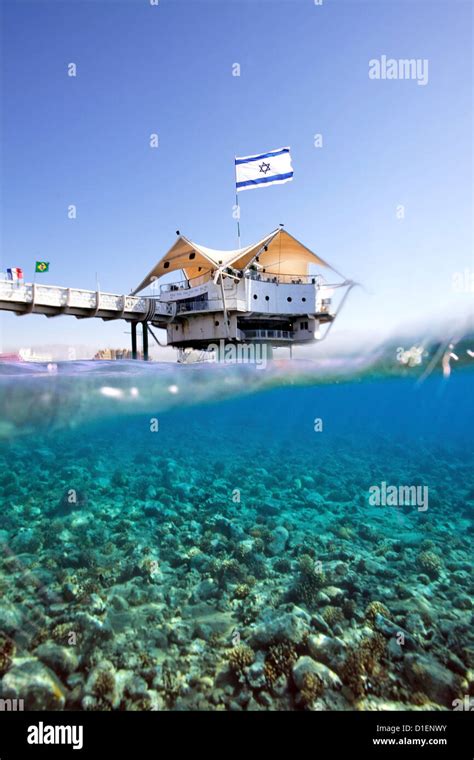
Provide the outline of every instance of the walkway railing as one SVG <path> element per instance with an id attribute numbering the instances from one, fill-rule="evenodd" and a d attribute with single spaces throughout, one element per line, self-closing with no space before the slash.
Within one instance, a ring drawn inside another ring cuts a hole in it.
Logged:
<path id="1" fill-rule="evenodd" d="M 313 284 L 319 287 L 324 283 L 323 277 L 320 275 L 282 275 L 248 270 L 245 274 L 246 278 L 258 281 L 282 284 Z"/>
<path id="2" fill-rule="evenodd" d="M 182 302 L 177 302 L 177 313 L 189 312 L 200 311 L 205 311 L 210 309 L 209 301 L 205 300 L 200 301 Z"/>
<path id="3" fill-rule="evenodd" d="M 290 340 L 294 339 L 294 332 L 290 331 L 276 330 L 267 330 L 261 329 L 259 330 L 243 330 L 245 338 L 254 339 L 267 339 Z"/>
<path id="4" fill-rule="evenodd" d="M 22 314 L 37 313 L 53 316 L 61 314 L 70 314 L 83 317 L 96 317 L 106 319 L 124 319 L 130 321 L 157 320 L 161 317 L 172 318 L 175 312 L 175 304 L 165 303 L 145 297 L 111 293 L 35 283 L 5 281 L 0 279 L 0 310 L 7 310 Z"/>
<path id="5" fill-rule="evenodd" d="M 270 273 L 259 271 L 247 270 L 241 275 L 248 279 L 265 282 L 284 284 L 313 284 L 319 287 L 324 284 L 324 279 L 321 274 L 309 275 L 299 275 Z M 210 280 L 209 274 L 208 274 L 188 280 L 171 283 L 167 283 L 160 286 L 160 293 L 177 291 L 190 289 Z M 224 280 L 230 279 L 224 277 Z M 226 273 L 224 269 L 224 276 Z"/>
<path id="6" fill-rule="evenodd" d="M 163 284 L 160 287 L 160 293 L 167 292 L 172 292 L 187 289 L 189 289 L 190 285 L 188 280 L 183 281 Z"/>

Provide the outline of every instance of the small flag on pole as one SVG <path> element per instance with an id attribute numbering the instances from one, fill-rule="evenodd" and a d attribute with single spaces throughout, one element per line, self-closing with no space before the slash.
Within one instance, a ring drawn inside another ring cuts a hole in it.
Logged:
<path id="1" fill-rule="evenodd" d="M 236 186 L 236 191 L 264 187 L 275 184 L 281 184 L 289 181 L 293 179 L 293 170 L 291 161 L 290 148 L 284 147 L 267 153 L 235 158 Z"/>
<path id="2" fill-rule="evenodd" d="M 20 268 L 17 267 L 13 268 L 8 268 L 7 271 L 7 275 L 9 280 L 17 281 L 19 280 L 23 280 L 23 270 Z"/>
<path id="3" fill-rule="evenodd" d="M 36 261 L 35 268 L 35 272 L 37 273 L 41 273 L 48 272 L 49 270 L 49 262 L 41 261 Z"/>

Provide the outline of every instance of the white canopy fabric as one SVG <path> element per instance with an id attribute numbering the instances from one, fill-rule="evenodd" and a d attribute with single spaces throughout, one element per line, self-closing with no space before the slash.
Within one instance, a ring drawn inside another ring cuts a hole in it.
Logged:
<path id="1" fill-rule="evenodd" d="M 259 270 L 264 269 L 267 274 L 282 275 L 307 275 L 310 263 L 326 267 L 339 274 L 335 269 L 283 229 L 279 228 L 256 243 L 240 249 L 226 250 L 212 249 L 194 242 L 181 235 L 167 253 L 158 262 L 132 293 L 136 294 L 168 272 L 182 270 L 187 280 L 209 275 L 217 269 L 230 266 L 243 271 L 258 258 Z"/>

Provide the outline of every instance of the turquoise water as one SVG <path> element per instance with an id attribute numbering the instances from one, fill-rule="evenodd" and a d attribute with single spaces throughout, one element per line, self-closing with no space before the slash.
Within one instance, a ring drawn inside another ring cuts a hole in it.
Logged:
<path id="1" fill-rule="evenodd" d="M 277 365 L 265 371 L 252 368 L 83 363 L 46 367 L 4 366 L 2 376 L 2 413 L 0 453 L 1 548 L 0 668 L 3 698 L 24 698 L 27 709 L 148 710 L 185 709 L 253 710 L 452 709 L 454 701 L 472 693 L 473 644 L 472 557 L 474 482 L 472 369 L 460 367 L 445 380 L 438 370 L 421 380 L 422 370 L 393 375 L 348 362 L 317 373 L 307 365 Z"/>

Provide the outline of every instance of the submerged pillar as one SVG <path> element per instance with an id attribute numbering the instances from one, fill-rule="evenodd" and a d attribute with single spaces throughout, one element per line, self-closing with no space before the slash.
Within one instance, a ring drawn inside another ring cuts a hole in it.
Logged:
<path id="1" fill-rule="evenodd" d="M 137 359 L 137 323 L 135 322 L 131 322 L 131 339 L 132 355 L 132 359 L 135 360 Z"/>
<path id="2" fill-rule="evenodd" d="M 143 352 L 143 360 L 148 362 L 149 358 L 148 335 L 148 328 L 147 323 L 145 320 L 142 324 L 143 338 L 142 342 Z"/>

